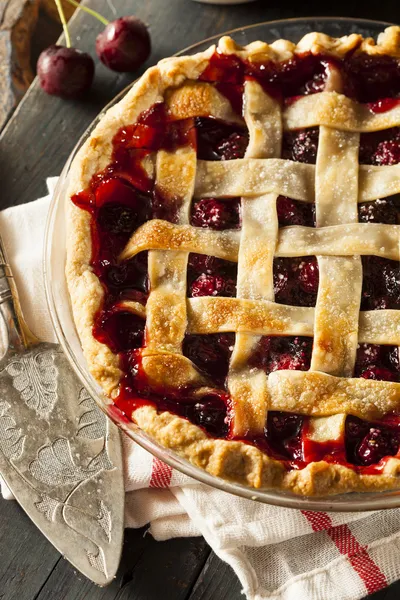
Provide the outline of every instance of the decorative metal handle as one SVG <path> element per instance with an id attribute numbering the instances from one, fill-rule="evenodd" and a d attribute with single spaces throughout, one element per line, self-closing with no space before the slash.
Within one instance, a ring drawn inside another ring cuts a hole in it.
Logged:
<path id="1" fill-rule="evenodd" d="M 0 313 L 3 318 L 7 328 L 8 336 L 8 348 L 17 351 L 21 351 L 26 348 L 39 342 L 29 329 L 24 320 L 17 291 L 11 269 L 7 261 L 4 246 L 0 235 Z"/>

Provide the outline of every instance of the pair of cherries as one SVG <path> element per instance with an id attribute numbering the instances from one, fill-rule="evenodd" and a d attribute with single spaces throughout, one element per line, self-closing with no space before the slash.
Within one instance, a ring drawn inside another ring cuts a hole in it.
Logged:
<path id="1" fill-rule="evenodd" d="M 63 18 L 67 46 L 52 45 L 42 52 L 37 63 L 37 72 L 41 86 L 48 94 L 60 96 L 66 98 L 74 98 L 80 96 L 89 90 L 93 81 L 95 66 L 92 57 L 88 54 L 70 46 L 69 33 Z M 141 20 L 133 16 L 125 16 L 108 23 L 101 15 L 91 10 L 92 15 L 97 17 L 106 27 L 96 38 L 96 52 L 100 60 L 109 68 L 118 72 L 135 72 L 149 57 L 151 50 L 151 41 L 147 27 Z M 64 15 L 60 11 L 60 17 Z"/>

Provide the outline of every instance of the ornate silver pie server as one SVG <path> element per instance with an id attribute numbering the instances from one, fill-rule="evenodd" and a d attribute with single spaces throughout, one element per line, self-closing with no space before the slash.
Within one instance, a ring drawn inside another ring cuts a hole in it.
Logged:
<path id="1" fill-rule="evenodd" d="M 0 473 L 22 507 L 47 538 L 78 570 L 99 585 L 105 585 L 112 580 L 118 567 L 121 553 L 124 527 L 124 490 L 121 441 L 118 429 L 99 409 L 75 375 L 59 345 L 40 342 L 29 330 L 23 318 L 15 285 L 0 239 L 0 348 Z"/>

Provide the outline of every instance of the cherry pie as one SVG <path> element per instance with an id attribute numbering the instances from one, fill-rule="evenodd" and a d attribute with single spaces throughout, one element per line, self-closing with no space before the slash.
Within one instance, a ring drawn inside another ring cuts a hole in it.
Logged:
<path id="1" fill-rule="evenodd" d="M 119 411 L 164 445 L 212 474 L 257 488 L 284 488 L 298 494 L 319 495 L 351 491 L 382 490 L 400 486 L 400 28 L 390 26 L 375 42 L 355 34 L 337 40 L 320 33 L 307 34 L 297 45 L 281 39 L 270 45 L 258 41 L 242 48 L 228 37 L 199 55 L 165 59 L 145 73 L 122 100 L 107 112 L 74 160 L 70 175 L 67 276 L 75 321 L 90 369 Z"/>

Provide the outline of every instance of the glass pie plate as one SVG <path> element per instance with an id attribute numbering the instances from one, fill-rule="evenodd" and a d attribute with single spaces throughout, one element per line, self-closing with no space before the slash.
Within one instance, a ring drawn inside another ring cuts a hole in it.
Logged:
<path id="1" fill-rule="evenodd" d="M 323 497 L 302 497 L 280 490 L 255 489 L 221 479 L 211 475 L 182 458 L 174 452 L 162 446 L 132 423 L 123 418 L 90 374 L 81 347 L 79 338 L 74 325 L 64 273 L 66 255 L 65 232 L 65 206 L 69 200 L 66 195 L 70 165 L 77 152 L 93 130 L 106 110 L 120 100 L 129 88 L 127 88 L 114 98 L 91 124 L 79 141 L 68 160 L 60 176 L 49 211 L 46 230 L 44 260 L 44 276 L 48 303 L 53 324 L 59 341 L 76 373 L 102 410 L 129 436 L 148 451 L 166 463 L 196 480 L 236 495 L 270 504 L 291 508 L 330 511 L 361 511 L 400 507 L 400 491 L 355 493 Z M 215 36 L 183 50 L 178 54 L 193 54 L 204 50 L 217 41 L 222 35 L 229 34 L 240 44 L 244 45 L 259 39 L 270 43 L 279 38 L 284 38 L 296 42 L 308 32 L 319 31 L 337 37 L 353 33 L 360 33 L 364 36 L 376 37 L 389 23 L 343 18 L 306 18 L 268 22 L 237 29 Z"/>

